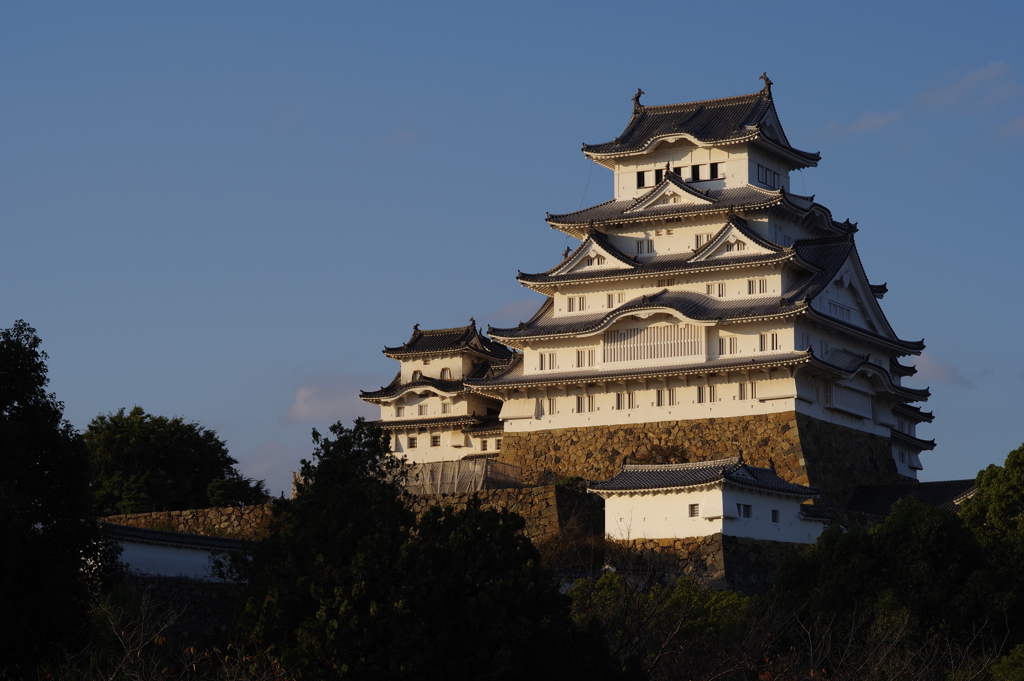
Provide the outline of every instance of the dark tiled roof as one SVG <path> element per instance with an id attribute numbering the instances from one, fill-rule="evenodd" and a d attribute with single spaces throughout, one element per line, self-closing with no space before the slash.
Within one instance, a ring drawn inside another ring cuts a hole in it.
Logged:
<path id="1" fill-rule="evenodd" d="M 462 393 L 465 389 L 463 381 L 449 381 L 424 377 L 419 380 L 409 382 L 404 384 L 398 381 L 394 381 L 389 385 L 376 391 L 361 391 L 360 396 L 362 400 L 372 401 L 393 398 L 410 391 L 427 390 L 448 394 Z"/>
<path id="2" fill-rule="evenodd" d="M 639 210 L 635 209 L 647 200 L 652 193 L 659 191 L 665 183 L 676 183 L 674 173 L 668 173 L 666 178 L 648 193 L 634 199 L 609 201 L 571 213 L 556 215 L 549 214 L 546 219 L 552 226 L 595 225 L 617 224 L 686 215 L 722 213 L 743 210 L 756 210 L 782 205 L 800 216 L 806 215 L 815 205 L 811 197 L 803 197 L 780 190 L 774 191 L 747 185 L 739 187 L 707 190 L 704 199 L 688 203 L 652 205 Z M 835 227 L 838 232 L 840 228 L 835 222 Z"/>
<path id="3" fill-rule="evenodd" d="M 833 349 L 827 353 L 822 359 L 827 363 L 842 369 L 848 372 L 854 370 L 869 359 L 867 355 L 863 355 L 844 349 Z"/>
<path id="4" fill-rule="evenodd" d="M 917 370 L 916 366 L 908 366 L 900 364 L 895 358 L 890 360 L 890 371 L 895 374 L 902 376 L 912 376 L 916 374 Z"/>
<path id="5" fill-rule="evenodd" d="M 830 512 L 820 507 L 809 504 L 802 504 L 800 508 L 800 515 L 805 518 L 811 520 L 820 520 L 824 521 L 834 519 L 834 515 Z"/>
<path id="6" fill-rule="evenodd" d="M 106 523 L 100 523 L 103 532 L 108 536 L 120 541 L 126 541 L 201 550 L 240 550 L 245 546 L 242 540 L 149 529 Z"/>
<path id="7" fill-rule="evenodd" d="M 899 431 L 894 428 L 890 428 L 891 438 L 918 450 L 933 450 L 936 445 L 935 440 L 924 440 Z"/>
<path id="8" fill-rule="evenodd" d="M 883 283 L 884 284 L 877 285 L 869 284 L 870 289 L 873 296 L 877 299 L 882 299 L 888 291 L 887 284 Z"/>
<path id="9" fill-rule="evenodd" d="M 770 87 L 756 93 L 725 98 L 668 105 L 649 106 L 637 105 L 624 131 L 615 141 L 596 145 L 582 145 L 585 154 L 615 155 L 641 151 L 657 138 L 685 134 L 705 143 L 741 142 L 758 138 L 767 139 L 759 126 L 774 109 L 774 105 Z M 784 132 L 780 130 L 778 139 L 766 140 L 772 145 L 786 151 L 795 167 L 815 166 L 820 159 L 820 154 L 801 151 L 790 146 Z"/>
<path id="10" fill-rule="evenodd" d="M 840 375 L 844 375 L 848 378 L 862 370 L 881 378 L 885 381 L 886 389 L 892 393 L 911 401 L 927 400 L 931 393 L 926 389 L 914 389 L 898 385 L 892 379 L 891 375 L 882 367 L 869 361 L 863 356 L 843 350 L 844 355 L 839 355 L 845 359 L 842 366 L 834 364 L 816 357 L 812 357 L 811 362 L 819 367 L 832 370 Z M 860 358 L 859 362 L 854 360 L 854 358 Z M 835 356 L 830 353 L 830 358 Z"/>
<path id="11" fill-rule="evenodd" d="M 954 502 L 974 490 L 975 480 L 960 480 L 865 486 L 858 487 L 847 505 L 848 511 L 878 516 L 887 516 L 896 502 L 904 498 L 912 498 L 939 509 L 958 511 L 959 506 Z"/>
<path id="12" fill-rule="evenodd" d="M 499 453 L 497 452 L 489 452 L 487 453 L 480 453 L 468 454 L 460 458 L 464 461 L 485 460 L 492 460 L 497 458 Z"/>
<path id="13" fill-rule="evenodd" d="M 682 488 L 723 481 L 742 486 L 801 496 L 806 498 L 819 495 L 818 489 L 786 482 L 771 469 L 746 465 L 736 458 L 712 461 L 680 464 L 654 465 L 625 465 L 619 473 L 608 481 L 591 481 L 587 489 L 597 491 L 634 491 Z"/>
<path id="14" fill-rule="evenodd" d="M 924 412 L 919 407 L 900 404 L 902 405 L 896 405 L 893 409 L 898 413 L 918 422 L 926 422 L 931 423 L 934 419 L 934 414 L 931 412 Z"/>
<path id="15" fill-rule="evenodd" d="M 416 324 L 410 339 L 400 347 L 385 347 L 384 354 L 392 358 L 399 359 L 407 357 L 452 353 L 469 350 L 484 356 L 496 359 L 506 359 L 513 353 L 510 349 L 489 339 L 478 331 L 474 322 L 465 327 L 431 330 L 420 330 Z"/>
<path id="16" fill-rule="evenodd" d="M 479 423 L 463 429 L 462 433 L 470 435 L 499 434 L 503 433 L 505 427 L 505 423 L 496 417 L 488 417 Z"/>
<path id="17" fill-rule="evenodd" d="M 371 422 L 372 425 L 376 425 L 385 430 L 394 430 L 406 428 L 421 427 L 469 426 L 481 422 L 484 418 L 471 415 L 454 415 L 447 416 L 417 419 L 390 419 Z"/>
<path id="18" fill-rule="evenodd" d="M 627 255 L 613 245 L 605 234 L 592 229 L 586 240 L 571 254 L 556 266 L 543 273 L 533 274 L 518 273 L 517 279 L 522 283 L 531 284 L 579 283 L 585 281 L 643 277 L 670 273 L 715 270 L 776 263 L 792 259 L 796 250 L 783 248 L 765 239 L 750 228 L 745 219 L 732 215 L 725 226 L 705 245 L 695 251 L 685 253 L 641 258 Z M 770 253 L 755 253 L 725 256 L 704 260 L 694 260 L 705 253 L 721 234 L 730 228 L 734 228 L 754 243 L 770 250 Z M 556 273 L 575 259 L 578 253 L 585 251 L 590 244 L 596 244 L 625 264 L 623 268 L 575 271 L 563 274 Z"/>
<path id="19" fill-rule="evenodd" d="M 701 360 L 693 364 L 678 364 L 617 370 L 545 372 L 527 376 L 523 370 L 522 356 L 504 371 L 490 378 L 465 382 L 467 386 L 483 388 L 507 388 L 525 386 L 557 385 L 581 381 L 595 381 L 651 378 L 687 374 L 697 375 L 725 370 L 737 370 L 795 365 L 810 362 L 811 356 L 804 351 L 768 354 L 745 358 L 719 358 L 708 361 Z"/>

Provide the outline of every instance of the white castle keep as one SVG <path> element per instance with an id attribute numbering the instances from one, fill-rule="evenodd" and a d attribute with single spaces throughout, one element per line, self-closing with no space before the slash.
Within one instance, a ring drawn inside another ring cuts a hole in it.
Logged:
<path id="1" fill-rule="evenodd" d="M 519 283 L 547 297 L 534 316 L 512 328 L 489 328 L 487 337 L 475 327 L 415 331 L 404 345 L 383 350 L 402 365 L 391 384 L 361 397 L 381 407 L 380 425 L 391 433 L 394 451 L 414 463 L 488 457 L 521 467 L 528 482 L 575 475 L 606 481 L 624 466 L 720 461 L 739 452 L 752 465 L 771 466 L 785 482 L 820 487 L 820 504 L 842 510 L 856 486 L 914 481 L 922 467 L 920 454 L 935 447 L 915 434 L 917 425 L 932 418 L 913 404 L 925 401 L 930 393 L 900 384 L 916 371 L 900 359 L 921 353 L 924 343 L 899 338 L 879 305 L 887 286 L 870 283 L 855 245 L 856 223 L 836 221 L 825 206 L 791 191 L 791 171 L 817 166 L 821 156 L 792 147 L 780 122 L 767 75 L 759 93 L 657 107 L 641 104 L 638 90 L 626 129 L 611 142 L 583 146 L 584 155 L 613 173 L 614 198 L 576 212 L 547 216 L 548 224 L 580 242 L 546 272 L 517 274 Z"/>

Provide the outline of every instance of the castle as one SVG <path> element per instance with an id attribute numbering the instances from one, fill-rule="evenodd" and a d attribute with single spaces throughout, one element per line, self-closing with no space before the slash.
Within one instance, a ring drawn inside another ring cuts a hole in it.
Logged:
<path id="1" fill-rule="evenodd" d="M 887 286 L 870 283 L 855 245 L 856 223 L 837 221 L 826 207 L 791 190 L 791 172 L 817 166 L 821 156 L 792 147 L 777 114 L 769 79 L 764 74 L 764 88 L 752 94 L 672 105 L 644 105 L 638 90 L 626 128 L 611 142 L 583 146 L 583 155 L 612 172 L 614 196 L 608 201 L 568 214 L 547 215 L 548 225 L 581 242 L 546 272 L 517 274 L 519 283 L 547 297 L 530 320 L 482 334 L 472 319 L 467 327 L 415 331 L 406 343 L 383 351 L 402 365 L 391 384 L 360 396 L 381 407 L 380 425 L 392 435 L 393 450 L 414 463 L 485 458 L 520 467 L 525 484 L 543 484 L 576 475 L 594 481 L 613 479 L 626 464 L 657 465 L 723 461 L 739 453 L 746 464 L 771 472 L 786 483 L 818 488 L 814 505 L 844 511 L 858 486 L 916 481 L 923 453 L 935 444 L 917 437 L 916 426 L 933 418 L 917 407 L 930 393 L 900 384 L 916 371 L 900 359 L 923 351 L 924 342 L 900 339 L 879 307 Z"/>

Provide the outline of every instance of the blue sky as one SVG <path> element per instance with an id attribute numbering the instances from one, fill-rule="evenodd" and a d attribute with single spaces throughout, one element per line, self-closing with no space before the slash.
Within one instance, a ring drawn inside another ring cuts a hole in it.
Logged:
<path id="1" fill-rule="evenodd" d="M 924 479 L 968 478 L 1024 441 L 1021 251 L 1018 201 L 1024 145 L 1024 7 L 1019 3 L 763 3 L 598 2 L 434 3 L 98 2 L 0 3 L 0 327 L 22 317 L 37 328 L 49 353 L 51 385 L 79 429 L 97 415 L 138 404 L 153 414 L 185 416 L 219 432 L 247 475 L 265 478 L 273 491 L 287 490 L 290 472 L 310 451 L 309 430 L 376 411 L 355 396 L 389 381 L 397 368 L 379 350 L 406 340 L 415 322 L 430 328 L 478 322 L 504 326 L 528 317 L 540 300 L 515 282 L 515 270 L 540 271 L 556 263 L 567 239 L 544 224 L 545 212 L 567 212 L 611 197 L 610 172 L 584 159 L 578 145 L 608 141 L 623 130 L 637 86 L 651 105 L 754 92 L 768 71 L 784 127 L 796 147 L 823 153 L 820 167 L 796 174 L 793 190 L 814 195 L 838 217 L 859 222 L 858 246 L 871 281 L 890 285 L 883 306 L 900 336 L 929 344 L 913 386 L 931 386 L 936 422 L 918 431 L 939 445 L 924 457 Z"/>

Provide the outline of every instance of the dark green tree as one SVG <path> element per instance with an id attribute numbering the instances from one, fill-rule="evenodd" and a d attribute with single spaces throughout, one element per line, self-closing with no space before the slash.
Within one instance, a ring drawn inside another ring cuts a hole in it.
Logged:
<path id="1" fill-rule="evenodd" d="M 417 522 L 402 491 L 402 464 L 390 455 L 388 437 L 359 419 L 351 430 L 338 424 L 330 427 L 334 440 L 315 434 L 313 461 L 303 461 L 296 499 L 277 501 L 270 536 L 260 543 L 246 572 L 250 583 L 241 625 L 254 649 L 268 652 L 287 672 L 307 678 L 408 679 L 448 678 L 519 679 L 528 674 L 532 678 L 623 678 L 598 635 L 575 628 L 569 615 L 569 604 L 541 568 L 538 554 L 523 533 L 523 519 L 515 514 L 481 509 L 477 503 L 462 511 L 431 509 Z"/>
<path id="2" fill-rule="evenodd" d="M 104 515 L 162 510 L 180 510 L 245 503 L 264 503 L 269 498 L 263 482 L 243 477 L 234 466 L 239 462 L 228 454 L 227 446 L 213 431 L 179 417 L 169 418 L 148 414 L 138 405 L 127 414 L 123 408 L 117 412 L 95 417 L 84 434 L 93 470 L 93 488 L 99 510 Z"/>
<path id="3" fill-rule="evenodd" d="M 83 630 L 93 594 L 110 566 L 115 563 L 116 553 L 102 542 L 88 486 L 88 454 L 79 436 L 63 416 L 63 403 L 45 389 L 48 384 L 46 354 L 34 329 L 20 319 L 10 329 L 0 329 L 0 532 L 4 545 L 0 558 L 0 638 L 4 652 L 0 666 L 24 664 L 53 647 L 71 643 Z"/>

